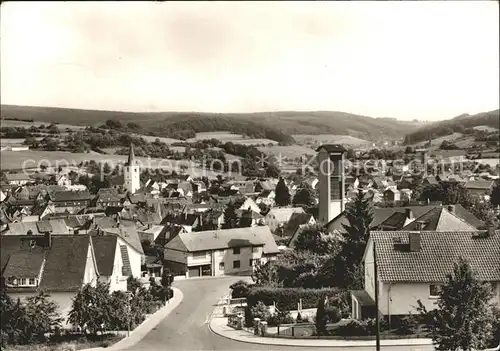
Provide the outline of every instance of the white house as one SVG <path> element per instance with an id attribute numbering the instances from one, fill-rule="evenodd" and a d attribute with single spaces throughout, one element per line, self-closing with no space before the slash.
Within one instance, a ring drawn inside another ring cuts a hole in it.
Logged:
<path id="1" fill-rule="evenodd" d="M 98 269 L 100 275 L 98 280 L 105 283 L 109 283 L 109 288 L 110 292 L 119 290 L 123 291 L 127 291 L 127 279 L 131 274 L 131 269 L 130 262 L 127 262 L 127 255 L 124 250 L 122 250 L 119 239 L 116 235 L 107 235 L 103 236 L 96 236 L 92 237 L 94 251 Z"/>
<path id="2" fill-rule="evenodd" d="M 440 285 L 446 281 L 446 275 L 452 273 L 454 264 L 461 257 L 468 260 L 478 279 L 490 283 L 494 290 L 493 302 L 500 305 L 500 235 L 500 231 L 489 230 L 485 231 L 457 231 L 453 232 L 419 231 L 371 231 L 363 259 L 365 270 L 364 290 L 352 291 L 352 314 L 354 318 L 362 318 L 374 316 L 375 283 L 379 288 L 379 312 L 388 319 L 397 318 L 410 313 L 416 314 L 417 301 L 420 300 L 428 310 L 435 309 Z M 374 277 L 374 245 L 375 243 L 378 271 L 378 281 Z"/>
<path id="3" fill-rule="evenodd" d="M 292 216 L 293 213 L 305 213 L 302 207 L 277 207 L 272 209 L 265 215 L 265 222 L 272 232 L 275 232 L 278 227 L 288 222 Z"/>
<path id="4" fill-rule="evenodd" d="M 11 185 L 24 185 L 28 183 L 28 182 L 32 182 L 32 180 L 28 175 L 23 172 L 24 173 L 6 173 L 5 176 L 7 183 Z"/>
<path id="5" fill-rule="evenodd" d="M 273 259 L 279 251 L 271 232 L 267 226 L 253 227 L 185 233 L 180 233 L 166 245 L 164 255 L 167 267 L 176 274 L 188 277 L 251 274 L 256 264 L 265 263 L 268 259 Z"/>

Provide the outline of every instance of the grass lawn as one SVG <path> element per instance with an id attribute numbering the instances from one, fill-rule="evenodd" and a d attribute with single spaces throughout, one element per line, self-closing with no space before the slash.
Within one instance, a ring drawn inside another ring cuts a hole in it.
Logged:
<path id="1" fill-rule="evenodd" d="M 57 341 L 38 344 L 22 345 L 8 346 L 2 349 L 5 351 L 71 351 L 102 347 L 108 347 L 123 339 L 124 335 L 120 334 L 108 334 L 103 336 L 91 337 L 86 338 L 78 335 L 72 335 L 71 340 L 56 342 Z"/>

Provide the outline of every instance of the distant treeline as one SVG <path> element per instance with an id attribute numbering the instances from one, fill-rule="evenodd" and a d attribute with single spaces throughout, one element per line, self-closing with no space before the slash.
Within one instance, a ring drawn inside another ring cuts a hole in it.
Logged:
<path id="1" fill-rule="evenodd" d="M 407 135 L 406 135 L 404 143 L 407 145 L 422 142 L 455 133 L 474 134 L 473 127 L 485 125 L 499 129 L 500 117 L 498 110 L 470 116 L 460 116 L 450 120 L 434 123 Z"/>

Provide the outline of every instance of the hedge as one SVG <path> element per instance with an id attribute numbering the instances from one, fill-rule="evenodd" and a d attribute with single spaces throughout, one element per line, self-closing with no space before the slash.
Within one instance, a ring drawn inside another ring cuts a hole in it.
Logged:
<path id="1" fill-rule="evenodd" d="M 256 305 L 260 301 L 269 306 L 276 302 L 276 307 L 281 311 L 285 311 L 296 310 L 300 299 L 302 299 L 302 309 L 315 308 L 317 305 L 318 299 L 322 296 L 327 296 L 336 299 L 340 298 L 343 294 L 343 292 L 335 288 L 310 289 L 298 288 L 280 288 L 258 287 L 252 287 L 247 297 L 247 304 L 250 308 Z"/>

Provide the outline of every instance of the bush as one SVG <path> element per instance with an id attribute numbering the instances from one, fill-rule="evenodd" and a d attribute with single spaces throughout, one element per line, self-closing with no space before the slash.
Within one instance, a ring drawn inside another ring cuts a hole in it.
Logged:
<path id="1" fill-rule="evenodd" d="M 402 318 L 398 327 L 396 330 L 396 334 L 399 335 L 407 335 L 414 334 L 416 331 L 418 324 L 414 317 L 411 315 Z"/>
<path id="2" fill-rule="evenodd" d="M 269 309 L 263 302 L 259 301 L 256 305 L 250 308 L 252 324 L 253 322 L 253 318 L 259 318 L 264 321 L 268 320 L 271 314 L 270 315 Z"/>
<path id="3" fill-rule="evenodd" d="M 296 320 L 297 323 L 302 323 L 303 321 L 303 319 L 301 314 L 300 311 L 297 315 Z"/>
<path id="4" fill-rule="evenodd" d="M 241 280 L 237 282 L 231 285 L 230 284 L 230 289 L 232 289 L 232 295 L 231 293 L 232 298 L 240 298 L 247 297 L 250 290 L 249 285 L 249 284 L 242 280 Z"/>
<path id="5" fill-rule="evenodd" d="M 315 308 L 320 297 L 325 296 L 329 297 L 329 306 L 336 306 L 336 302 L 340 303 L 341 294 L 339 290 L 334 288 L 313 289 L 293 288 L 281 288 L 259 287 L 252 287 L 247 297 L 247 304 L 251 307 L 256 305 L 260 301 L 267 305 L 271 305 L 275 302 L 278 310 L 288 311 L 297 309 L 297 304 L 301 298 L 302 300 L 302 309 Z"/>
<path id="6" fill-rule="evenodd" d="M 288 311 L 279 311 L 279 312 L 274 314 L 274 315 L 269 316 L 267 320 L 266 321 L 268 322 L 268 326 L 276 326 L 282 324 L 291 324 L 295 323 L 295 321 Z"/>
<path id="7" fill-rule="evenodd" d="M 342 317 L 341 313 L 339 309 L 339 308 L 332 306 L 327 306 L 325 309 L 325 314 L 327 321 L 327 323 L 336 323 L 340 321 Z"/>
<path id="8" fill-rule="evenodd" d="M 334 332 L 335 335 L 344 336 L 368 336 L 376 334 L 376 326 L 375 319 L 367 319 L 365 320 L 352 320 L 347 324 L 337 327 Z"/>

